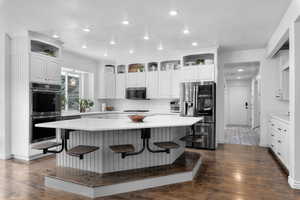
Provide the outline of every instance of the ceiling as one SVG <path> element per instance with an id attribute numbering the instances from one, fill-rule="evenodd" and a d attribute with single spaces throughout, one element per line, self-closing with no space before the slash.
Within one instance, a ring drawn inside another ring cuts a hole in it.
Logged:
<path id="1" fill-rule="evenodd" d="M 259 62 L 248 62 L 246 63 L 242 63 L 226 64 L 224 68 L 224 78 L 227 80 L 248 80 L 253 78 L 258 75 L 259 71 L 259 66 L 260 66 Z"/>
<path id="2" fill-rule="evenodd" d="M 157 48 L 161 43 L 165 52 L 192 50 L 217 45 L 226 50 L 239 50 L 265 47 L 269 38 L 279 23 L 291 0 L 197 0 L 0 0 L 0 18 L 5 20 L 8 25 L 9 31 L 14 33 L 25 29 L 39 32 L 49 35 L 57 34 L 64 43 L 65 48 L 95 58 L 102 58 L 107 51 L 108 58 L 116 58 L 121 55 L 129 55 L 129 49 L 134 50 L 134 54 L 148 55 L 158 51 Z M 178 15 L 173 17 L 168 14 L 171 9 L 178 10 Z M 190 32 L 189 36 L 181 33 L 186 26 Z M 81 30 L 87 26 L 91 27 L 91 32 L 87 33 Z M 127 26 L 120 23 L 126 18 L 131 23 Z M 147 32 L 150 38 L 147 42 L 143 38 Z M 115 45 L 108 44 L 112 38 L 116 41 Z M 192 42 L 197 42 L 198 46 L 192 46 Z M 85 49 L 81 48 L 84 43 L 88 47 Z"/>

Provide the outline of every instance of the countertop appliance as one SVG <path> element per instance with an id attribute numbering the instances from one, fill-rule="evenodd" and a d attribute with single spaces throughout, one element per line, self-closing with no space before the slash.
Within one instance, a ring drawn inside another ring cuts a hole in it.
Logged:
<path id="1" fill-rule="evenodd" d="M 216 126 L 215 122 L 216 116 L 216 86 L 215 82 L 207 81 L 201 82 L 189 82 L 180 84 L 180 115 L 187 117 L 204 117 L 203 121 L 200 122 L 195 125 L 192 131 L 192 135 L 196 138 L 202 138 L 195 140 L 197 142 L 187 142 L 186 146 L 191 148 L 208 149 L 212 150 L 216 149 Z"/>
<path id="2" fill-rule="evenodd" d="M 146 88 L 144 87 L 129 87 L 131 88 L 126 88 L 126 99 L 139 100 L 146 100 L 147 98 L 146 92 Z"/>
<path id="3" fill-rule="evenodd" d="M 61 85 L 55 85 L 35 83 L 31 83 L 31 87 L 30 108 L 31 120 L 30 139 L 31 143 L 39 142 L 56 138 L 56 130 L 54 129 L 41 128 L 35 127 L 35 124 L 49 122 L 57 121 L 61 119 Z"/>
<path id="4" fill-rule="evenodd" d="M 179 113 L 180 111 L 180 103 L 179 99 L 174 100 L 170 101 L 170 112 L 173 113 Z"/>

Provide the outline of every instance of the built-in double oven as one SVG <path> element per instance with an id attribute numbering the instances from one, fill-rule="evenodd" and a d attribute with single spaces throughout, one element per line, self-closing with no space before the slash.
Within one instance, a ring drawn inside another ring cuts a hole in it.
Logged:
<path id="1" fill-rule="evenodd" d="M 39 128 L 34 126 L 39 123 L 40 123 L 57 121 L 61 119 L 61 86 L 59 85 L 44 84 L 36 83 L 31 83 L 31 96 L 30 98 L 31 104 L 30 108 L 31 112 L 31 133 L 30 138 L 32 143 L 53 139 L 56 137 L 56 129 Z"/>

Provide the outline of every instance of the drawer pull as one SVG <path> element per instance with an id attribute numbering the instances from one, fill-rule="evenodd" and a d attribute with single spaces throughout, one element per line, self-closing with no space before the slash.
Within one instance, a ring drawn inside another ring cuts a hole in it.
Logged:
<path id="1" fill-rule="evenodd" d="M 281 140 L 278 140 L 278 143 L 281 143 Z"/>
<path id="2" fill-rule="evenodd" d="M 273 148 L 274 146 L 272 143 L 271 147 Z"/>
<path id="3" fill-rule="evenodd" d="M 274 137 L 274 134 L 271 134 L 272 137 Z"/>
<path id="4" fill-rule="evenodd" d="M 281 155 L 281 153 L 279 152 L 276 153 L 279 155 Z"/>
<path id="5" fill-rule="evenodd" d="M 271 126 L 274 126 L 274 124 L 271 124 Z"/>
<path id="6" fill-rule="evenodd" d="M 287 132 L 286 128 L 284 131 L 285 132 Z"/>
<path id="7" fill-rule="evenodd" d="M 283 129 L 279 128 L 277 129 L 280 131 Z"/>

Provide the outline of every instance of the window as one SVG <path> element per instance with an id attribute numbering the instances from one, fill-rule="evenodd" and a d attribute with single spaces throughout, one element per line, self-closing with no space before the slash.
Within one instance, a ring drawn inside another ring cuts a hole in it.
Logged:
<path id="1" fill-rule="evenodd" d="M 61 100 L 62 110 L 69 111 L 75 110 L 79 110 L 79 100 L 81 96 L 82 90 L 81 92 L 82 78 L 82 74 L 79 72 L 75 71 L 71 69 L 63 68 L 61 76 L 62 88 Z"/>

